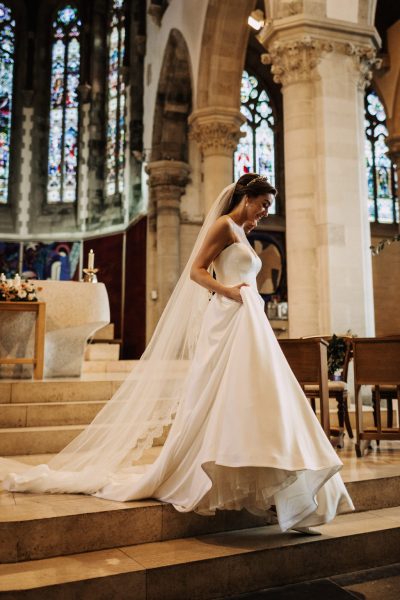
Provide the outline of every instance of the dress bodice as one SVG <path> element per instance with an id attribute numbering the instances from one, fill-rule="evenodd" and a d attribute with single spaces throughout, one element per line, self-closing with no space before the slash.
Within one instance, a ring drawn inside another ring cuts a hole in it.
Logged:
<path id="1" fill-rule="evenodd" d="M 246 283 L 257 288 L 256 277 L 262 265 L 261 261 L 249 243 L 241 227 L 231 221 L 234 228 L 240 241 L 234 242 L 223 250 L 214 261 L 214 268 L 217 280 L 224 285 L 231 286 L 241 283 Z"/>

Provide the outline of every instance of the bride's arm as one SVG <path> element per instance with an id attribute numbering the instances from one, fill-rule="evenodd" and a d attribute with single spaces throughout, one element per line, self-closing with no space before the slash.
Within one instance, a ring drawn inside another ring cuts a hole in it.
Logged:
<path id="1" fill-rule="evenodd" d="M 213 278 L 207 270 L 210 265 L 223 249 L 235 242 L 231 227 L 226 218 L 223 217 L 218 219 L 210 229 L 199 252 L 194 260 L 190 274 L 191 279 L 200 285 L 211 291 L 237 301 L 242 302 L 240 291 L 240 287 L 247 284 L 241 284 L 231 287 L 225 286 Z"/>

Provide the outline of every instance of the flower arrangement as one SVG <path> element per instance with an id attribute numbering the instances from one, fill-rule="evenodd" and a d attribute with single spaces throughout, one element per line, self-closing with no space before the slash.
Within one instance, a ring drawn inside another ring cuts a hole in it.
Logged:
<path id="1" fill-rule="evenodd" d="M 22 279 L 17 273 L 13 279 L 7 279 L 3 273 L 0 276 L 0 301 L 29 302 L 33 302 L 38 301 L 37 295 L 37 291 L 33 283 Z M 41 287 L 37 289 L 40 291 Z"/>

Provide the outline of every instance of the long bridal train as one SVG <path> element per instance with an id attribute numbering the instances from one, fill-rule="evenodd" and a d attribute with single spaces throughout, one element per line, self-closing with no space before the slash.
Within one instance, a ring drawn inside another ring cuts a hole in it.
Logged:
<path id="1" fill-rule="evenodd" d="M 227 286 L 246 281 L 248 287 L 241 288 L 243 305 L 216 294 L 207 302 L 195 351 L 187 374 L 179 388 L 179 398 L 168 402 L 168 411 L 175 407 L 176 413 L 170 432 L 158 458 L 152 465 L 132 466 L 128 453 L 112 468 L 102 469 L 101 459 L 108 460 L 104 444 L 96 462 L 79 461 L 79 452 L 86 455 L 85 438 L 73 450 L 74 462 L 68 461 L 68 453 L 64 452 L 63 465 L 38 465 L 21 473 L 8 473 L 3 483 L 4 488 L 12 491 L 51 492 L 88 491 L 98 497 L 121 501 L 155 498 L 173 504 L 179 512 L 196 511 L 203 514 L 212 514 L 217 509 L 246 509 L 257 514 L 267 514 L 271 504 L 275 505 L 280 526 L 284 530 L 297 526 L 314 526 L 332 520 L 337 513 L 351 511 L 354 507 L 338 472 L 342 465 L 305 397 L 282 352 L 267 319 L 256 286 L 256 276 L 261 264 L 240 228 L 236 225 L 241 241 L 227 247 L 214 262 L 217 279 Z M 123 431 L 124 421 L 130 414 L 121 410 L 120 418 L 113 420 L 112 426 Z M 132 395 L 131 412 L 144 404 L 144 398 Z M 168 422 L 167 409 L 160 409 L 159 425 Z M 97 426 L 108 436 L 107 419 Z M 93 450 L 88 437 L 87 447 Z M 154 427 L 154 409 L 151 416 Z"/>

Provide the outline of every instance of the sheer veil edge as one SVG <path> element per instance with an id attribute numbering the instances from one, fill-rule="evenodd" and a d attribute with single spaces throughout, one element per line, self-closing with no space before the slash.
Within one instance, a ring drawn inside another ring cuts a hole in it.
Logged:
<path id="1" fill-rule="evenodd" d="M 194 353 L 203 316 L 208 304 L 208 292 L 190 279 L 191 266 L 212 224 L 226 211 L 236 184 L 231 184 L 222 191 L 212 206 L 202 226 L 188 261 L 161 317 L 150 342 L 142 356 L 121 386 L 89 425 L 71 442 L 45 465 L 30 467 L 12 460 L 1 459 L 1 468 L 4 489 L 12 489 L 13 481 L 18 480 L 19 488 L 25 484 L 29 491 L 34 483 L 35 491 L 51 492 L 94 493 L 105 485 L 109 477 L 141 457 L 144 452 L 172 421 L 180 401 L 185 383 L 186 372 Z"/>

